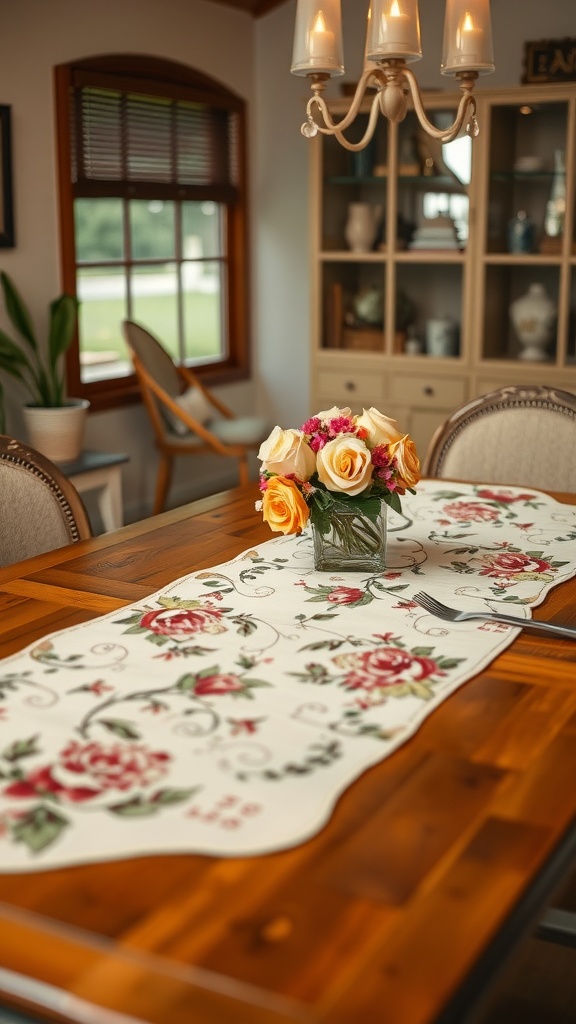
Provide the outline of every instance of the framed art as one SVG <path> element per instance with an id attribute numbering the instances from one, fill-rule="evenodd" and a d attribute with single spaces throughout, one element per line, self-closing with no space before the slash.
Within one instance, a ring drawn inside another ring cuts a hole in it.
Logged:
<path id="1" fill-rule="evenodd" d="M 9 248 L 15 245 L 13 212 L 12 181 L 11 123 L 11 107 L 6 105 L 0 105 L 0 247 Z"/>
<path id="2" fill-rule="evenodd" d="M 522 77 L 522 84 L 531 84 L 576 81 L 576 38 L 565 38 L 557 40 L 542 40 L 534 42 L 526 42 L 524 50 L 524 73 Z"/>

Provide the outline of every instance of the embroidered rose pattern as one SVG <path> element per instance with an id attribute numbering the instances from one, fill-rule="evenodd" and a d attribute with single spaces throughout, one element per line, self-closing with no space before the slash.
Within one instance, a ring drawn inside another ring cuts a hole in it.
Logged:
<path id="1" fill-rule="evenodd" d="M 170 760 L 169 753 L 151 751 L 142 744 L 124 744 L 118 743 L 107 745 L 93 742 L 83 743 L 72 741 L 61 753 L 56 764 L 32 770 L 21 779 L 8 785 L 4 790 L 5 795 L 16 797 L 34 797 L 51 794 L 75 802 L 90 800 L 110 790 L 126 791 L 138 787 L 146 787 L 154 784 L 168 772 Z"/>
<path id="2" fill-rule="evenodd" d="M 366 690 L 383 689 L 403 683 L 422 682 L 434 676 L 442 676 L 446 674 L 440 669 L 437 661 L 431 658 L 413 654 L 397 647 L 389 647 L 361 653 L 351 653 L 340 655 L 333 659 L 337 666 L 346 670 L 346 675 L 342 684 L 348 689 L 362 689 Z"/>
<path id="3" fill-rule="evenodd" d="M 208 607 L 200 607 L 192 609 L 163 609 L 145 613 L 140 620 L 141 629 L 149 630 L 157 635 L 177 639 L 188 639 L 192 636 L 199 633 L 205 633 L 214 635 L 226 632 L 226 627 L 222 622 L 222 611 Z"/>
<path id="4" fill-rule="evenodd" d="M 488 505 L 478 502 L 471 501 L 469 502 L 455 502 L 448 504 L 443 507 L 444 514 L 457 521 L 462 522 L 486 522 L 495 521 L 499 519 L 500 514 L 498 510 Z"/>
<path id="5" fill-rule="evenodd" d="M 197 696 L 220 695 L 231 693 L 239 693 L 245 691 L 246 685 L 239 676 L 231 674 L 213 674 L 198 678 L 193 687 L 194 692 Z"/>
<path id="6" fill-rule="evenodd" d="M 332 603 L 345 605 L 354 604 L 361 602 L 365 596 L 365 592 L 357 588 L 353 588 L 344 586 L 337 586 L 327 596 L 327 600 Z"/>
<path id="7" fill-rule="evenodd" d="M 323 666 L 316 663 L 309 663 L 304 672 L 289 673 L 304 683 L 310 683 L 323 686 L 335 683 L 357 694 L 354 704 L 356 708 L 367 709 L 386 702 L 391 697 L 413 696 L 428 701 L 433 695 L 433 686 L 448 676 L 449 671 L 459 666 L 463 660 L 435 653 L 433 648 L 416 648 L 409 650 L 400 638 L 387 634 L 374 637 L 381 645 L 361 652 L 357 651 L 338 654 L 330 660 L 339 671 L 337 675 L 333 675 Z"/>
<path id="8" fill-rule="evenodd" d="M 482 561 L 484 566 L 480 571 L 480 575 L 508 579 L 551 579 L 554 571 L 552 564 L 544 559 L 519 552 L 508 551 L 495 555 L 485 555 Z"/>

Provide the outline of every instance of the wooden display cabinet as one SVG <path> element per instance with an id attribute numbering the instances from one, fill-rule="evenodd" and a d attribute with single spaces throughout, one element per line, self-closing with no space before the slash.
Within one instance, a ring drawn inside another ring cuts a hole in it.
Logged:
<path id="1" fill-rule="evenodd" d="M 399 126 L 380 117 L 373 145 L 359 154 L 349 154 L 333 138 L 320 136 L 311 143 L 313 194 L 312 268 L 313 274 L 312 411 L 339 403 L 357 410 L 372 404 L 399 420 L 399 426 L 413 435 L 422 456 L 437 425 L 459 405 L 486 390 L 510 384 L 549 384 L 576 391 L 576 230 L 574 202 L 576 187 L 576 84 L 476 90 L 480 134 L 473 142 L 465 137 L 443 147 L 424 137 L 412 110 Z M 510 305 L 534 283 L 542 284 L 557 306 L 557 319 L 544 361 L 526 361 L 510 318 Z M 345 238 L 349 203 L 368 203 L 381 210 L 377 233 L 368 252 L 352 252 Z M 562 232 L 551 238 L 544 229 L 555 176 L 554 154 L 560 150 L 564 169 L 565 200 Z M 448 318 L 454 326 L 456 342 L 450 356 L 427 355 L 426 337 L 429 320 Z M 452 122 L 460 94 L 427 92 L 424 103 L 430 119 L 439 126 Z M 509 222 L 522 209 L 534 223 L 534 243 L 528 252 L 510 252 Z M 333 101 L 333 112 L 345 113 L 348 101 Z M 358 309 L 371 312 L 371 322 L 364 322 Z M 414 341 L 420 342 L 420 354 L 413 354 Z"/>

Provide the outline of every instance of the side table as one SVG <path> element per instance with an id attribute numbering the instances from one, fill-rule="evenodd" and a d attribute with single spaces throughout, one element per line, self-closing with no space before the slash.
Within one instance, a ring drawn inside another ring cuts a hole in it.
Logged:
<path id="1" fill-rule="evenodd" d="M 59 468 L 73 483 L 76 489 L 80 493 L 94 490 L 98 492 L 97 497 L 98 508 L 105 531 L 111 531 L 123 526 L 123 520 L 121 465 L 130 460 L 126 453 L 105 452 L 90 450 L 84 450 L 78 459 L 71 462 L 60 463 Z"/>

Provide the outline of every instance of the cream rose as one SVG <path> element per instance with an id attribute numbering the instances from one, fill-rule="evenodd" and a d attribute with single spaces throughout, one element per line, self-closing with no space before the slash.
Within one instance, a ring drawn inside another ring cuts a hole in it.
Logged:
<path id="1" fill-rule="evenodd" d="M 345 408 L 340 408 L 335 406 L 328 410 L 322 411 L 316 414 L 316 418 L 320 419 L 323 422 L 328 422 L 333 419 L 342 418 L 352 418 L 351 409 L 347 407 Z"/>
<path id="2" fill-rule="evenodd" d="M 320 481 L 331 491 L 343 492 L 352 496 L 360 494 L 370 483 L 372 474 L 371 454 L 364 441 L 352 435 L 342 434 L 327 443 L 317 454 L 317 470 Z"/>
<path id="3" fill-rule="evenodd" d="M 405 489 L 409 489 L 414 488 L 420 479 L 420 464 L 415 445 L 407 434 L 389 446 L 390 456 L 395 459 L 399 475 L 397 480 L 399 493 L 403 493 Z"/>
<path id="4" fill-rule="evenodd" d="M 263 520 L 267 523 L 272 531 L 287 534 L 300 534 L 308 521 L 309 515 L 309 509 L 303 497 L 294 481 L 280 476 L 274 476 L 269 479 L 263 492 L 262 503 Z"/>
<path id="5" fill-rule="evenodd" d="M 316 468 L 316 461 L 314 453 L 305 441 L 301 431 L 294 429 L 282 429 L 276 425 L 266 441 L 261 444 L 258 456 L 263 461 L 262 470 L 285 476 L 295 475 L 302 482 L 309 480 Z"/>
<path id="6" fill-rule="evenodd" d="M 369 410 L 363 409 L 362 415 L 356 417 L 355 422 L 357 427 L 364 427 L 367 431 L 366 443 L 371 448 L 383 444 L 391 444 L 400 440 L 403 436 L 400 431 L 396 428 L 396 421 L 382 414 L 376 408 L 372 407 Z"/>

